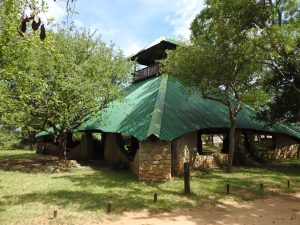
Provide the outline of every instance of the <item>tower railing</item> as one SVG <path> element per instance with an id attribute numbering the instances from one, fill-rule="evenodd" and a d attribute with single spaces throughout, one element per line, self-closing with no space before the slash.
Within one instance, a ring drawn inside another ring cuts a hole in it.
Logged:
<path id="1" fill-rule="evenodd" d="M 157 74 L 160 72 L 160 68 L 161 68 L 160 64 L 154 64 L 150 66 L 149 66 L 135 72 L 134 76 L 134 80 L 137 81 Z"/>

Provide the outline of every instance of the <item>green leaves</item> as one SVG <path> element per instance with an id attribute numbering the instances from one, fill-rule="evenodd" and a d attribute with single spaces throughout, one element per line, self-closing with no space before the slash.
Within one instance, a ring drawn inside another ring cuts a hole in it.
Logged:
<path id="1" fill-rule="evenodd" d="M 44 129 L 60 124 L 64 133 L 70 131 L 79 120 L 96 109 L 100 110 L 111 100 L 119 96 L 120 91 L 131 78 L 132 63 L 128 62 L 122 52 L 107 44 L 87 30 L 79 30 L 71 31 L 58 27 L 56 33 L 48 31 L 47 38 L 39 19 L 35 18 L 34 30 L 40 26 L 41 34 L 33 33 L 25 39 L 20 39 L 16 33 L 19 25 L 18 14 L 20 7 L 13 8 L 0 8 L 0 25 L 6 28 L 0 31 L 0 45 L 4 46 L 0 51 L 0 88 L 1 92 L 0 115 L 1 122 L 32 131 Z M 6 11 L 9 11 L 9 17 L 13 19 L 13 23 L 7 23 Z"/>

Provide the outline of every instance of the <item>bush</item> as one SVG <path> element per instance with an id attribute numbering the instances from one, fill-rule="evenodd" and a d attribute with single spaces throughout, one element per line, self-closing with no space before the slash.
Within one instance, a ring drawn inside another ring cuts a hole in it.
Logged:
<path id="1" fill-rule="evenodd" d="M 15 149 L 20 148 L 21 143 L 21 139 L 18 136 L 16 131 L 9 131 L 2 129 L 0 129 L 0 149 Z"/>

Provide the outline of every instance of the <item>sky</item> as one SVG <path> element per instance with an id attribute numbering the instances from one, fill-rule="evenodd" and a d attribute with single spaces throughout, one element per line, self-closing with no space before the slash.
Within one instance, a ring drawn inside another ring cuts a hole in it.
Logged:
<path id="1" fill-rule="evenodd" d="M 188 39 L 190 34 L 190 24 L 195 16 L 200 12 L 204 5 L 204 0 L 77 0 L 75 7 L 78 14 L 73 14 L 71 18 L 77 26 L 85 27 L 97 32 L 101 36 L 104 41 L 114 43 L 117 48 L 121 48 L 126 56 L 129 56 L 144 48 L 157 39 L 161 37 L 180 39 Z M 46 0 L 49 8 L 46 17 L 52 17 L 57 21 L 61 21 L 66 19 L 65 1 L 59 0 L 55 2 L 52 0 Z"/>

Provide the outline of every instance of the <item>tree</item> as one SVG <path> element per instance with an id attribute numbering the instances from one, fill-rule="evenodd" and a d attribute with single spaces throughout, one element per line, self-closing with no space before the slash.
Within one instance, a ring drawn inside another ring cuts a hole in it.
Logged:
<path id="1" fill-rule="evenodd" d="M 82 118 L 88 115 L 92 116 L 94 112 L 99 112 L 110 101 L 120 96 L 121 91 L 131 78 L 132 63 L 128 61 L 120 50 L 115 50 L 114 45 L 107 45 L 98 37 L 86 30 L 68 30 L 58 27 L 56 32 L 48 31 L 47 38 L 42 42 L 39 37 L 39 33 L 31 32 L 24 38 L 15 35 L 20 22 L 15 15 L 19 14 L 20 6 L 12 4 L 16 8 L 10 8 L 8 3 L 0 12 L 0 23 L 5 29 L 1 30 L 0 44 L 5 47 L 1 47 L 1 62 L 0 66 L 1 72 L 0 87 L 3 91 L 1 95 L 0 112 L 2 123 L 16 126 L 26 130 L 38 130 L 50 128 L 54 128 L 54 135 L 60 140 L 59 144 L 62 151 L 62 157 L 66 158 L 66 134 L 72 130 Z M 12 19 L 10 23 L 7 19 L 7 15 Z"/>
<path id="2" fill-rule="evenodd" d="M 132 65 L 123 55 L 121 51 L 114 51 L 113 46 L 108 46 L 98 38 L 85 31 L 80 32 L 78 31 L 72 32 L 59 29 L 58 33 L 54 34 L 49 33 L 46 44 L 40 43 L 28 50 L 27 55 L 28 59 L 24 69 L 14 76 L 7 77 L 8 82 L 13 85 L 8 89 L 11 97 L 6 100 L 11 107 L 10 110 L 14 112 L 16 117 L 15 121 L 21 127 L 30 127 L 35 129 L 52 127 L 54 130 L 54 134 L 60 141 L 60 145 L 64 159 L 66 156 L 66 134 L 71 131 L 85 116 L 90 115 L 102 109 L 109 102 L 119 96 L 120 92 L 124 85 L 130 78 L 130 72 Z M 20 113 L 15 109 L 21 109 L 23 113 Z"/>
<path id="3" fill-rule="evenodd" d="M 242 107 L 242 103 L 244 98 L 248 93 L 252 92 L 261 80 L 262 68 L 259 64 L 253 63 L 253 59 L 260 60 L 260 55 L 252 49 L 253 45 L 253 38 L 258 34 L 258 30 L 254 24 L 258 23 L 263 27 L 265 23 L 265 18 L 263 13 L 257 15 L 249 18 L 248 14 L 252 14 L 258 11 L 265 11 L 265 5 L 259 2 L 242 0 L 234 1 L 212 0 L 208 0 L 205 7 L 193 21 L 191 27 L 192 33 L 190 42 L 178 47 L 175 51 L 169 51 L 167 59 L 163 62 L 165 71 L 179 78 L 187 86 L 199 88 L 204 97 L 220 102 L 228 107 L 230 121 L 229 142 L 229 156 L 227 170 L 231 171 L 235 147 L 235 141 L 236 119 Z"/>
<path id="4" fill-rule="evenodd" d="M 264 64 L 266 72 L 268 70 L 268 75 L 265 80 L 264 87 L 272 97 L 262 110 L 261 117 L 273 122 L 300 122 L 300 64 L 299 60 L 300 54 L 300 7 L 299 0 L 277 0 L 275 1 L 269 0 L 265 3 L 268 7 L 268 12 L 267 22 L 265 26 L 261 28 L 260 33 L 256 42 L 257 50 L 264 53 L 263 59 L 260 63 Z"/>

